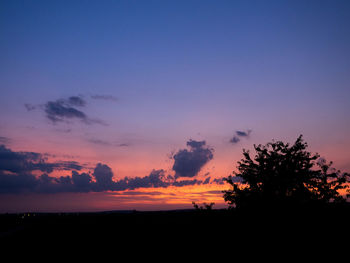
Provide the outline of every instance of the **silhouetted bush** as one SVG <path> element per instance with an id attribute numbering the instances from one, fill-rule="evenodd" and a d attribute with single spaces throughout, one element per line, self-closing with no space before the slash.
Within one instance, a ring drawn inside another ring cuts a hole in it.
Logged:
<path id="1" fill-rule="evenodd" d="M 192 202 L 193 206 L 194 206 L 195 210 L 202 210 L 211 211 L 213 206 L 214 206 L 215 203 L 211 202 L 213 203 L 208 204 L 204 202 L 202 206 L 200 206 L 194 202 Z"/>
<path id="2" fill-rule="evenodd" d="M 253 159 L 248 151 L 243 150 L 244 158 L 239 161 L 237 166 L 238 172 L 234 172 L 234 176 L 230 176 L 224 179 L 232 186 L 232 189 L 224 191 L 224 199 L 232 207 L 240 208 L 247 207 L 265 208 L 270 207 L 274 208 L 279 207 L 297 206 L 315 204 L 321 204 L 345 202 L 346 200 L 338 191 L 348 187 L 349 178 L 349 174 L 331 168 L 332 162 L 328 163 L 317 154 L 313 154 L 307 151 L 307 143 L 303 141 L 301 134 L 293 145 L 286 144 L 280 141 L 267 143 L 266 145 L 253 145 L 256 153 Z"/>

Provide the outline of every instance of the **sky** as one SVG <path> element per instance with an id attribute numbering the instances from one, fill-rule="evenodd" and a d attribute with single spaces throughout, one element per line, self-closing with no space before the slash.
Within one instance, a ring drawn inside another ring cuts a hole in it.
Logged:
<path id="1" fill-rule="evenodd" d="M 50 211 L 157 210 L 191 208 L 193 202 L 215 202 L 215 207 L 226 207 L 221 192 L 229 187 L 221 180 L 233 172 L 242 156 L 242 149 L 253 149 L 254 144 L 264 144 L 274 139 L 293 143 L 301 133 L 310 150 L 333 162 L 335 167 L 343 171 L 350 171 L 350 103 L 350 2 L 336 0 L 320 1 L 222 1 L 167 1 L 77 1 L 33 1 L 1 0 L 0 5 L 0 164 L 0 212 Z"/>

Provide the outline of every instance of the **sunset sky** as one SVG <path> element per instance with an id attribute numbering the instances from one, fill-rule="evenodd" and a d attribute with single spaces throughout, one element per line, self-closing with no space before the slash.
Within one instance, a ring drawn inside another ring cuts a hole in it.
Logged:
<path id="1" fill-rule="evenodd" d="M 309 145 L 309 149 L 334 162 L 334 168 L 350 172 L 350 1 L 327 0 L 272 1 L 193 1 L 117 1 L 35 1 L 1 0 L 0 5 L 0 181 L 0 212 L 53 211 L 149 210 L 190 208 L 193 202 L 216 202 L 215 207 L 225 207 L 221 191 L 229 187 L 221 181 L 233 172 L 241 157 L 243 148 L 252 150 L 254 144 L 264 144 L 274 139 L 293 143 L 301 133 Z"/>

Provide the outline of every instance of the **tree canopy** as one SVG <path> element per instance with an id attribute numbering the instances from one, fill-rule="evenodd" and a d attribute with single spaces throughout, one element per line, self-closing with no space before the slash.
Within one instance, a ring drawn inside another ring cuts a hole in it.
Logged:
<path id="1" fill-rule="evenodd" d="M 263 207 L 292 204 L 295 205 L 314 203 L 344 202 L 347 199 L 338 191 L 348 189 L 349 178 L 349 174 L 343 173 L 331 167 L 332 162 L 328 163 L 316 153 L 314 154 L 307 151 L 307 144 L 300 135 L 293 145 L 279 141 L 270 142 L 265 145 L 254 145 L 255 155 L 252 159 L 249 151 L 243 149 L 243 156 L 245 157 L 238 162 L 237 172 L 225 179 L 232 187 L 232 189 L 224 191 L 224 199 L 230 205 L 237 208 L 258 206 Z"/>

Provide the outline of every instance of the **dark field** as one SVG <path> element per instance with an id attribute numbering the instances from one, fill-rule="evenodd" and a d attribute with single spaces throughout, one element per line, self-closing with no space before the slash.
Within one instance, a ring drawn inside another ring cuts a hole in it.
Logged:
<path id="1" fill-rule="evenodd" d="M 256 210 L 252 211 L 213 210 L 209 211 L 184 210 L 144 212 L 132 211 L 117 211 L 94 213 L 38 213 L 4 214 L 0 215 L 0 238 L 3 243 L 20 242 L 25 240 L 40 241 L 60 240 L 64 241 L 77 242 L 89 240 L 97 240 L 116 239 L 121 240 L 126 244 L 143 244 L 155 240 L 160 243 L 170 240 L 181 240 L 181 245 L 190 244 L 196 240 L 212 242 L 259 242 L 266 240 L 277 242 L 287 240 L 296 239 L 300 242 L 327 242 L 339 240 L 349 236 L 350 210 L 349 203 L 344 205 L 321 207 L 310 207 L 301 209 L 261 211 Z"/>

